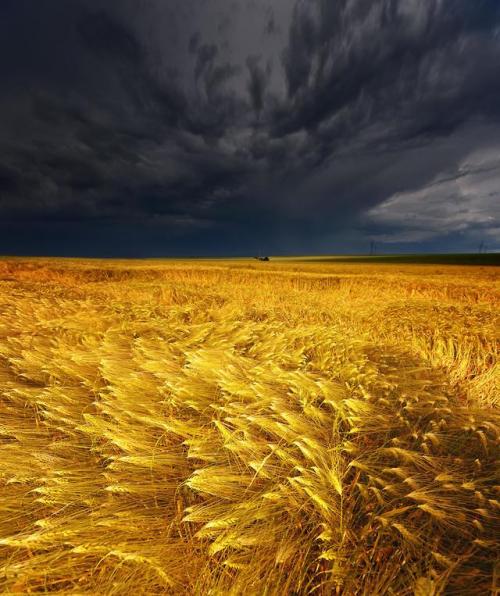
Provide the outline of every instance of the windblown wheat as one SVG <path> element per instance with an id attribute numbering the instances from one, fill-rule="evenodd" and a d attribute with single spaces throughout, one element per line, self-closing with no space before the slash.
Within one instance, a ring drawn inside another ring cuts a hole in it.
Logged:
<path id="1" fill-rule="evenodd" d="M 99 262 L 40 260 L 0 260 L 0 590 L 4 593 L 47 592 L 65 594 L 304 594 L 383 595 L 489 594 L 495 592 L 499 496 L 497 480 L 500 299 L 498 269 L 423 266 L 222 262 Z"/>

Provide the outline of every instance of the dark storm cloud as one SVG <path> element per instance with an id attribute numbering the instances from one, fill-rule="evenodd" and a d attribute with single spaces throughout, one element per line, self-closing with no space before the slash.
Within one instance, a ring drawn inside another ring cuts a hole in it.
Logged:
<path id="1" fill-rule="evenodd" d="M 195 71 L 195 79 L 199 79 L 199 78 L 204 72 L 208 68 L 213 64 L 218 52 L 218 48 L 216 44 L 202 44 L 196 51 L 197 57 Z"/>
<path id="2" fill-rule="evenodd" d="M 482 165 L 496 163 L 500 125 L 500 4 L 495 0 L 339 0 L 226 2 L 222 0 L 112 1 L 57 0 L 42 4 L 33 0 L 4 0 L 0 32 L 0 67 L 4 84 L 0 92 L 0 235 L 0 250 L 15 250 L 13 226 L 32 225 L 30 251 L 46 246 L 53 229 L 52 251 L 57 252 L 58 222 L 69 222 L 80 239 L 105 225 L 111 242 L 135 225 L 134 239 L 143 239 L 145 252 L 244 253 L 262 244 L 276 251 L 359 250 L 372 237 L 390 244 L 445 242 L 452 237 L 464 247 L 481 233 L 495 240 L 499 227 L 497 177 Z M 104 240 L 96 245 L 101 252 L 123 254 L 115 247 L 102 248 Z M 71 238 L 63 236 L 67 252 Z"/>
<path id="3" fill-rule="evenodd" d="M 196 32 L 192 34 L 189 40 L 189 44 L 188 46 L 190 53 L 195 53 L 197 50 L 200 43 L 201 37 L 200 31 L 196 31 Z"/>
<path id="4" fill-rule="evenodd" d="M 276 22 L 276 19 L 274 11 L 271 6 L 269 7 L 265 29 L 266 34 L 270 35 L 274 35 L 277 34 L 279 29 Z"/>
<path id="5" fill-rule="evenodd" d="M 251 105 L 258 116 L 264 107 L 264 97 L 268 80 L 270 73 L 270 68 L 269 64 L 266 70 L 260 64 L 261 57 L 259 56 L 252 55 L 247 58 L 246 64 L 249 74 L 248 89 L 251 101 Z"/>
<path id="6" fill-rule="evenodd" d="M 402 137 L 413 137 L 423 134 L 451 130 L 471 114 L 488 113 L 498 116 L 498 62 L 500 47 L 495 27 L 500 19 L 500 5 L 494 0 L 481 2 L 473 8 L 471 2 L 452 0 L 438 2 L 431 0 L 369 2 L 362 0 L 332 3 L 327 0 L 296 4 L 289 33 L 289 42 L 283 57 L 289 99 L 278 121 L 279 130 L 290 132 L 304 128 L 313 129 L 328 123 L 330 119 L 345 120 L 360 107 L 370 126 L 377 119 L 385 121 Z M 388 116 L 400 120 L 390 124 Z"/>
<path id="7" fill-rule="evenodd" d="M 121 26 L 115 22 L 104 12 L 89 14 L 84 15 L 77 24 L 77 28 L 87 46 L 106 58 L 112 57 L 116 62 L 124 61 L 122 62 L 138 63 L 142 62 L 142 49 L 136 39 L 126 30 Z"/>

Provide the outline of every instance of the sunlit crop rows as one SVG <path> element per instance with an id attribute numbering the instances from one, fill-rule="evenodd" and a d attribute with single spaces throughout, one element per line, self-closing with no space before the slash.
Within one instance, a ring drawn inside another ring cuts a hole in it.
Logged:
<path id="1" fill-rule="evenodd" d="M 112 262 L 0 260 L 0 593 L 48 592 L 70 594 L 301 594 L 384 595 L 490 594 L 495 592 L 499 502 L 497 470 L 498 430 L 500 295 L 499 268 L 403 265 L 323 264 L 291 262 Z"/>

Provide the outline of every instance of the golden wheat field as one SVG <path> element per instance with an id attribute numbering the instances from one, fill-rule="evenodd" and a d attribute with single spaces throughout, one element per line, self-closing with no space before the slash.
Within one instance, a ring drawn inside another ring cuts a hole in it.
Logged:
<path id="1" fill-rule="evenodd" d="M 99 261 L 32 259 L 0 260 L 0 585 L 1 593 L 239 595 L 486 595 L 498 590 L 498 437 L 500 268 L 494 267 L 277 261 Z"/>

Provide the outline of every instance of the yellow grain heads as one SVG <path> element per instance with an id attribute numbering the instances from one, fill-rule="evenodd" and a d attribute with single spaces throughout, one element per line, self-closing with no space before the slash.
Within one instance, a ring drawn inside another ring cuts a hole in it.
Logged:
<path id="1" fill-rule="evenodd" d="M 64 594 L 286 595 L 359 596 L 390 594 L 488 594 L 494 586 L 499 495 L 495 484 L 499 426 L 494 404 L 498 403 L 499 283 L 493 272 L 470 268 L 375 265 L 277 261 L 264 264 L 241 261 L 138 262 L 14 260 L 0 262 L 0 592 L 7 594 L 45 592 Z"/>

